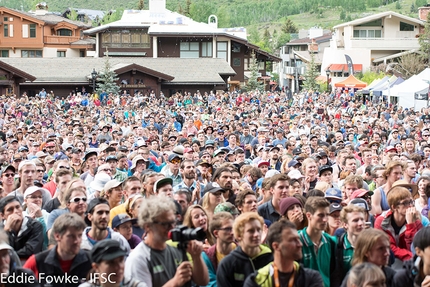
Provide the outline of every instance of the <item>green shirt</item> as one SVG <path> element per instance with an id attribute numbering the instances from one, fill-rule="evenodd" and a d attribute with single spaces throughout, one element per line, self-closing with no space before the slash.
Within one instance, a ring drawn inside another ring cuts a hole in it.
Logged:
<path id="1" fill-rule="evenodd" d="M 331 270 L 332 263 L 331 265 L 332 260 L 335 260 L 335 255 L 336 239 L 323 231 L 322 235 L 321 242 L 318 248 L 318 254 L 315 253 L 315 246 L 311 239 L 306 231 L 307 227 L 299 231 L 298 231 L 300 239 L 303 245 L 302 247 L 303 259 L 302 259 L 304 267 L 319 271 L 324 283 L 324 287 L 330 287 L 330 275 L 335 270 Z"/>
<path id="2" fill-rule="evenodd" d="M 353 256 L 354 252 L 354 248 L 349 241 L 347 235 L 347 233 L 345 233 L 343 245 L 343 263 L 344 273 L 346 273 L 350 270 L 352 266 L 351 263 Z"/>

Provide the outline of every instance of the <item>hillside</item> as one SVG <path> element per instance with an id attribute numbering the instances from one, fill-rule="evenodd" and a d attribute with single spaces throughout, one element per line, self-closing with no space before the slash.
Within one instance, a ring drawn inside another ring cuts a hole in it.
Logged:
<path id="1" fill-rule="evenodd" d="M 285 22 L 286 18 L 291 19 L 298 28 L 309 28 L 313 26 L 318 26 L 329 29 L 339 23 L 365 16 L 371 14 L 391 10 L 413 17 L 417 17 L 417 8 L 426 4 L 428 0 L 245 0 L 166 0 L 168 9 L 181 13 L 201 22 L 206 22 L 209 15 L 213 14 L 217 15 L 219 27 L 245 27 L 259 31 L 260 35 L 267 29 L 271 33 Z M 49 7 L 49 11 L 64 12 L 68 7 L 104 10 L 114 10 L 137 9 L 140 0 L 105 0 L 101 1 L 73 0 L 45 0 Z M 0 0 L 0 5 L 16 9 L 31 10 L 39 0 Z M 148 0 L 144 0 L 143 7 L 148 8 Z"/>

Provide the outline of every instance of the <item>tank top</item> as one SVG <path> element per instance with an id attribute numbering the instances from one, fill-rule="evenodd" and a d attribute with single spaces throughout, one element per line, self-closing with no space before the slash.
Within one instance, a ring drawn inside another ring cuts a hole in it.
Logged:
<path id="1" fill-rule="evenodd" d="M 384 212 L 385 211 L 390 209 L 385 192 L 383 188 L 381 187 L 377 188 L 379 189 L 381 196 L 381 204 L 380 202 L 381 208 Z"/>

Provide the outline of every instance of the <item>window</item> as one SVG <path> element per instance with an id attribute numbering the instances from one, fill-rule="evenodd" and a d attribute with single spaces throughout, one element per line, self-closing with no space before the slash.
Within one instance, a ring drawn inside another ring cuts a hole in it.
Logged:
<path id="1" fill-rule="evenodd" d="M 354 38 L 381 38 L 382 36 L 382 30 L 354 30 L 353 35 Z"/>
<path id="2" fill-rule="evenodd" d="M 150 48 L 150 38 L 147 32 L 147 29 L 136 29 L 132 30 L 113 30 L 109 32 L 102 33 L 102 48 L 108 48 L 112 47 L 115 48 L 136 48 L 134 47 L 143 48 Z"/>
<path id="3" fill-rule="evenodd" d="M 80 55 L 79 57 L 85 57 L 86 53 L 85 54 L 85 50 L 81 50 L 79 51 Z"/>
<path id="4" fill-rule="evenodd" d="M 414 31 L 414 25 L 408 24 L 409 23 L 400 22 L 400 31 Z"/>
<path id="5" fill-rule="evenodd" d="M 57 51 L 57 57 L 66 57 L 66 51 Z"/>
<path id="6" fill-rule="evenodd" d="M 213 43 L 211 42 L 203 42 L 202 45 L 202 55 L 200 56 L 205 57 L 212 57 L 212 55 Z"/>
<path id="7" fill-rule="evenodd" d="M 4 37 L 9 37 L 9 25 L 8 24 L 4 24 Z"/>
<path id="8" fill-rule="evenodd" d="M 227 62 L 227 42 L 217 42 L 217 58 L 222 58 L 226 60 Z"/>
<path id="9" fill-rule="evenodd" d="M 240 67 L 241 65 L 241 59 L 239 58 L 233 58 L 233 66 Z"/>
<path id="10" fill-rule="evenodd" d="M 29 33 L 30 31 L 29 35 L 30 33 L 30 38 L 36 38 L 36 24 L 30 24 L 30 29 Z"/>
<path id="11" fill-rule="evenodd" d="M 42 56 L 42 50 L 22 50 L 21 53 L 21 57 L 24 58 L 41 58 Z"/>
<path id="12" fill-rule="evenodd" d="M 5 58 L 9 57 L 9 50 L 1 50 L 1 52 L 0 57 Z"/>
<path id="13" fill-rule="evenodd" d="M 72 36 L 72 31 L 68 29 L 61 29 L 57 30 L 57 36 Z"/>
<path id="14" fill-rule="evenodd" d="M 28 24 L 23 24 L 22 27 L 22 37 L 24 38 L 28 38 L 28 32 L 29 32 L 28 28 Z"/>
<path id="15" fill-rule="evenodd" d="M 199 58 L 199 43 L 197 42 L 181 42 L 180 45 L 180 58 Z"/>
<path id="16" fill-rule="evenodd" d="M 2 21 L 7 22 L 9 21 L 9 18 L 8 17 L 4 17 L 4 20 Z"/>

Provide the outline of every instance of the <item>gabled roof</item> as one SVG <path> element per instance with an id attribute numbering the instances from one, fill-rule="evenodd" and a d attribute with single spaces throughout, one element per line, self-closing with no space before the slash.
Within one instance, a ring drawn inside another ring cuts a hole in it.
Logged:
<path id="1" fill-rule="evenodd" d="M 419 25 L 424 25 L 424 21 L 397 13 L 392 11 L 388 11 L 380 13 L 379 13 L 368 16 L 344 23 L 334 26 L 333 29 L 337 29 L 343 27 L 350 26 L 354 26 L 365 23 L 373 21 L 381 18 L 394 16 L 395 17 L 411 22 L 415 23 Z"/>
<path id="2" fill-rule="evenodd" d="M 120 74 L 121 74 L 134 70 L 153 76 L 160 79 L 168 81 L 171 81 L 175 78 L 171 76 L 148 68 L 134 63 L 132 64 L 118 64 L 113 67 L 115 73 Z"/>
<path id="3" fill-rule="evenodd" d="M 312 43 L 312 39 L 311 39 L 308 37 L 305 38 L 297 39 L 292 40 L 285 45 L 290 46 L 292 46 L 308 44 Z M 319 44 L 321 43 L 328 42 L 329 42 L 332 37 L 332 35 L 330 32 L 319 37 L 314 38 L 315 42 Z"/>
<path id="4" fill-rule="evenodd" d="M 18 17 L 22 17 L 34 22 L 41 24 L 55 25 L 61 22 L 66 22 L 73 25 L 84 28 L 90 28 L 91 26 L 79 21 L 70 20 L 70 19 L 48 12 L 44 15 L 37 15 L 33 13 L 21 11 L 4 7 L 0 7 L 0 11 L 4 11 L 9 13 Z"/>
<path id="5" fill-rule="evenodd" d="M 37 78 L 17 68 L 2 61 L 0 61 L 0 65 L 1 69 L 16 75 L 26 80 L 31 81 L 35 81 L 36 79 Z"/>
<path id="6" fill-rule="evenodd" d="M 171 76 L 175 78 L 168 83 L 175 84 L 191 83 L 200 84 L 206 83 L 221 84 L 225 83 L 221 76 L 232 76 L 237 75 L 232 68 L 224 59 L 206 58 L 191 59 L 173 58 L 157 58 L 135 57 L 110 57 L 109 61 L 112 67 L 121 68 L 135 64 L 150 70 L 155 71 L 167 79 Z M 58 82 L 67 83 L 87 83 L 93 68 L 97 71 L 103 70 L 105 65 L 105 58 L 94 58 L 90 57 L 70 58 L 2 58 L 2 62 L 6 63 L 20 70 L 34 75 L 37 79 L 35 82 L 46 83 Z"/>
<path id="7" fill-rule="evenodd" d="M 293 51 L 294 54 L 304 62 L 309 63 L 311 60 L 311 56 L 309 52 L 310 51 Z M 322 60 L 323 54 L 321 53 L 315 53 L 314 56 L 314 62 L 317 64 L 322 64 Z"/>

